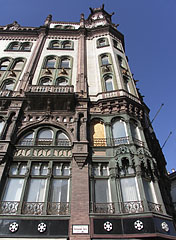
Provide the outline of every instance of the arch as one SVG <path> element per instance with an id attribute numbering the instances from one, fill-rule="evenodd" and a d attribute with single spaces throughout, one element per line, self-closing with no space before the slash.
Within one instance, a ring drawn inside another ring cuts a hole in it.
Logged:
<path id="1" fill-rule="evenodd" d="M 75 27 L 71 25 L 66 25 L 65 24 L 64 29 L 75 29 Z"/>
<path id="2" fill-rule="evenodd" d="M 51 42 L 50 40 L 49 47 L 49 48 L 56 49 L 60 49 L 61 47 L 61 42 L 58 40 L 52 40 Z"/>
<path id="3" fill-rule="evenodd" d="M 66 40 L 62 42 L 62 48 L 65 49 L 73 49 L 73 41 L 67 40 Z"/>
<path id="4" fill-rule="evenodd" d="M 103 47 L 108 45 L 109 43 L 108 38 L 104 37 L 102 38 L 97 39 L 97 47 Z"/>
<path id="5" fill-rule="evenodd" d="M 7 47 L 7 50 L 14 50 L 15 51 L 20 49 L 20 42 L 16 41 L 15 42 L 11 42 Z"/>
<path id="6" fill-rule="evenodd" d="M 9 57 L 0 59 L 0 71 L 4 71 L 8 70 L 10 62 L 11 62 L 11 58 L 7 58 Z"/>
<path id="7" fill-rule="evenodd" d="M 16 60 L 15 58 L 12 66 L 11 69 L 15 71 L 21 71 L 22 70 L 24 66 L 25 60 L 24 58 L 16 58 Z"/>
<path id="8" fill-rule="evenodd" d="M 90 128 L 90 138 L 93 145 L 94 146 L 106 146 L 106 138 L 104 122 L 100 119 L 94 119 L 91 121 Z"/>
<path id="9" fill-rule="evenodd" d="M 56 138 L 56 145 L 59 146 L 70 146 L 70 141 L 67 135 L 63 131 L 59 130 L 57 133 Z"/>
<path id="10" fill-rule="evenodd" d="M 141 139 L 140 135 L 137 121 L 133 119 L 130 119 L 129 124 L 130 122 L 131 137 L 132 135 L 133 140 L 137 140 L 136 139 L 140 140 Z"/>
<path id="11" fill-rule="evenodd" d="M 42 77 L 39 82 L 39 85 L 43 85 L 41 86 L 47 85 L 51 85 L 52 81 L 53 80 L 49 77 Z"/>
<path id="12" fill-rule="evenodd" d="M 54 85 L 59 86 L 64 86 L 68 85 L 69 82 L 67 78 L 65 77 L 60 77 L 56 79 L 56 84 Z"/>
<path id="13" fill-rule="evenodd" d="M 38 145 L 51 145 L 53 141 L 53 130 L 49 128 L 45 127 L 46 128 L 42 128 L 37 132 L 36 143 Z"/>
<path id="14" fill-rule="evenodd" d="M 44 68 L 52 69 L 56 68 L 56 61 L 57 57 L 53 55 L 54 56 L 48 56 L 46 57 L 44 63 L 45 61 Z"/>
<path id="15" fill-rule="evenodd" d="M 33 145 L 34 135 L 34 131 L 30 131 L 32 132 L 28 132 L 25 136 L 20 139 L 18 143 L 19 145 L 23 145 L 28 146 Z"/>
<path id="16" fill-rule="evenodd" d="M 101 56 L 100 54 L 101 61 L 101 65 L 105 66 L 103 65 L 109 65 L 110 63 L 109 55 L 107 54 L 102 54 Z"/>
<path id="17" fill-rule="evenodd" d="M 31 50 L 32 44 L 31 42 L 22 42 L 21 45 L 21 50 L 26 51 L 27 51 Z"/>
<path id="18" fill-rule="evenodd" d="M 55 25 L 54 28 L 59 29 L 63 28 L 63 26 L 61 25 Z"/>
<path id="19" fill-rule="evenodd" d="M 1 86 L 1 88 L 3 91 L 7 90 L 12 91 L 14 89 L 15 81 L 14 79 L 8 79 L 4 80 Z"/>
<path id="20" fill-rule="evenodd" d="M 113 120 L 112 125 L 112 129 L 113 143 L 115 146 L 118 145 L 123 144 L 127 144 L 128 142 L 127 132 L 126 128 L 126 124 L 122 119 L 118 118 L 117 118 Z"/>

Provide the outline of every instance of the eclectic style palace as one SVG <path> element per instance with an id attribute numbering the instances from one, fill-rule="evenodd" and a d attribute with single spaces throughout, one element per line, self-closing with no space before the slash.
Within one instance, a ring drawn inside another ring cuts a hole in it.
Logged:
<path id="1" fill-rule="evenodd" d="M 52 21 L 51 14 L 47 17 L 43 26 L 37 27 L 22 27 L 17 22 L 4 26 L 0 26 L 0 171 L 1 178 L 0 187 L 0 239 L 53 239 L 68 240 L 143 239 L 176 239 L 176 234 L 172 216 L 173 211 L 171 203 L 170 190 L 170 184 L 165 166 L 165 160 L 149 119 L 149 110 L 137 88 L 129 67 L 124 48 L 124 37 L 117 29 L 117 25 L 113 24 L 111 19 L 112 15 L 106 12 L 103 6 L 99 8 L 90 8 L 91 12 L 86 21 L 82 13 L 80 22 L 64 22 Z"/>

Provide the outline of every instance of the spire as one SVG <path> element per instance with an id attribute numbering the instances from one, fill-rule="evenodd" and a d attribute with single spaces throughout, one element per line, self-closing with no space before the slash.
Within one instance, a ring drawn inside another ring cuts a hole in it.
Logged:
<path id="1" fill-rule="evenodd" d="M 46 19 L 44 25 L 47 26 L 49 25 L 52 20 L 52 16 L 53 15 L 49 14 Z"/>

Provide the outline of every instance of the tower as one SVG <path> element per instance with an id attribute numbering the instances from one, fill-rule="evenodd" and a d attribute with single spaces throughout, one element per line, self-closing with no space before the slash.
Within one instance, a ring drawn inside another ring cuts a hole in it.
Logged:
<path id="1" fill-rule="evenodd" d="M 124 48 L 124 35 L 117 30 L 117 25 L 112 23 L 112 14 L 106 13 L 103 5 L 99 8 L 90 9 L 90 15 L 86 20 L 83 13 L 79 22 L 55 22 L 49 14 L 42 27 L 22 27 L 16 22 L 0 28 L 0 128 L 1 132 L 0 149 L 1 168 L 0 201 L 0 238 L 15 239 L 19 238 L 28 239 L 68 239 L 73 240 L 86 239 L 175 239 L 176 234 L 172 219 L 172 212 L 170 196 L 169 182 L 165 166 L 166 162 L 149 120 L 149 109 L 145 104 L 137 88 L 129 67 Z"/>

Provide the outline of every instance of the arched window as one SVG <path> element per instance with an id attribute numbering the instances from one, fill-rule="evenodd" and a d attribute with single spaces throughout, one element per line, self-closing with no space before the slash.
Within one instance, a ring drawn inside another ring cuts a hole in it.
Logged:
<path id="1" fill-rule="evenodd" d="M 122 56 L 117 55 L 120 67 L 121 67 L 127 70 L 128 69 L 126 61 L 121 57 Z"/>
<path id="2" fill-rule="evenodd" d="M 74 29 L 75 27 L 71 25 L 68 25 L 64 26 L 64 29 Z"/>
<path id="3" fill-rule="evenodd" d="M 29 51 L 31 48 L 32 44 L 28 42 L 23 42 L 25 43 L 21 43 L 21 50 L 25 51 Z"/>
<path id="4" fill-rule="evenodd" d="M 61 59 L 60 68 L 70 68 L 70 59 L 68 58 L 63 58 Z"/>
<path id="5" fill-rule="evenodd" d="M 60 77 L 56 79 L 56 86 L 64 86 L 68 85 L 68 80 L 64 77 Z"/>
<path id="6" fill-rule="evenodd" d="M 15 83 L 13 80 L 9 79 L 4 81 L 2 86 L 2 90 L 13 90 Z"/>
<path id="7" fill-rule="evenodd" d="M 128 138 L 126 133 L 126 129 L 125 122 L 120 119 L 119 120 L 115 120 L 112 125 L 112 127 L 113 141 L 114 145 L 127 144 L 128 142 Z"/>
<path id="8" fill-rule="evenodd" d="M 129 78 L 125 76 L 123 76 L 124 85 L 124 89 L 129 92 L 130 92 L 129 89 L 129 88 L 128 84 Z"/>
<path id="9" fill-rule="evenodd" d="M 107 74 L 104 78 L 106 91 L 113 91 L 114 90 L 113 85 L 113 81 L 112 76 L 108 75 Z"/>
<path id="10" fill-rule="evenodd" d="M 0 70 L 2 71 L 6 71 L 8 68 L 10 61 L 9 59 L 3 59 L 5 60 L 1 60 L 0 65 Z"/>
<path id="11" fill-rule="evenodd" d="M 108 39 L 106 38 L 101 38 L 97 40 L 97 47 L 101 47 L 108 46 Z"/>
<path id="12" fill-rule="evenodd" d="M 12 68 L 14 71 L 21 71 L 24 65 L 24 60 L 16 60 Z"/>
<path id="13" fill-rule="evenodd" d="M 14 42 L 10 43 L 10 44 L 8 48 L 10 50 L 19 50 L 20 48 L 20 43 L 18 42 Z"/>
<path id="14" fill-rule="evenodd" d="M 63 41 L 62 44 L 62 48 L 67 49 L 71 49 L 72 47 L 72 42 L 70 41 Z"/>
<path id="15" fill-rule="evenodd" d="M 20 145 L 29 146 L 33 145 L 34 133 L 35 132 L 31 132 L 29 133 L 22 138 L 20 139 L 19 144 Z"/>
<path id="16" fill-rule="evenodd" d="M 60 49 L 61 48 L 61 44 L 60 41 L 51 41 L 50 44 L 50 48 L 55 49 Z"/>
<path id="17" fill-rule="evenodd" d="M 55 25 L 54 28 L 61 29 L 62 27 L 62 25 Z"/>
<path id="18" fill-rule="evenodd" d="M 61 146 L 69 146 L 70 144 L 69 138 L 68 138 L 66 134 L 60 131 L 59 131 L 57 135 L 56 144 L 56 145 Z"/>
<path id="19" fill-rule="evenodd" d="M 51 85 L 52 82 L 50 78 L 48 77 L 42 77 L 44 78 L 40 79 L 40 85 L 44 86 L 45 85 Z"/>
<path id="20" fill-rule="evenodd" d="M 101 57 L 101 61 L 102 65 L 106 65 L 110 64 L 108 55 L 104 55 Z"/>
<path id="21" fill-rule="evenodd" d="M 106 146 L 105 128 L 104 124 L 100 119 L 96 119 L 91 122 L 90 134 L 91 140 L 93 146 Z"/>
<path id="22" fill-rule="evenodd" d="M 49 58 L 47 59 L 45 68 L 51 68 L 51 69 L 56 67 L 56 58 L 54 57 Z"/>
<path id="23" fill-rule="evenodd" d="M 53 131 L 51 129 L 45 128 L 43 129 L 41 129 L 38 133 L 36 143 L 38 145 L 52 145 L 53 139 Z"/>

